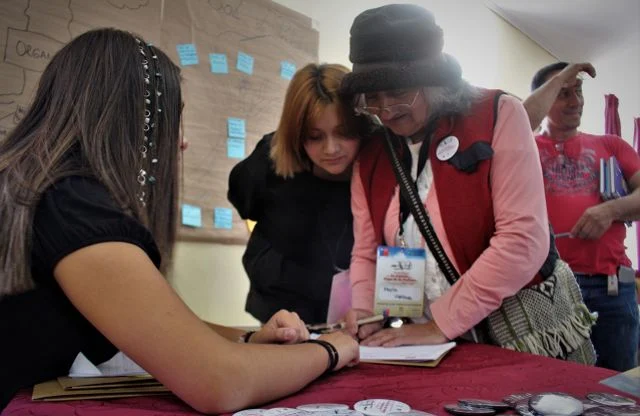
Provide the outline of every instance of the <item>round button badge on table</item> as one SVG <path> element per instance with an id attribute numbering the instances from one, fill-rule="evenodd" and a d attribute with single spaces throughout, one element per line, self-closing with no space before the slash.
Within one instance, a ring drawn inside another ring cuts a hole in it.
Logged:
<path id="1" fill-rule="evenodd" d="M 402 402 L 384 399 L 369 399 L 360 401 L 354 404 L 354 409 L 368 416 L 385 416 L 391 413 L 395 413 L 400 412 L 405 413 L 411 410 L 410 406 Z"/>

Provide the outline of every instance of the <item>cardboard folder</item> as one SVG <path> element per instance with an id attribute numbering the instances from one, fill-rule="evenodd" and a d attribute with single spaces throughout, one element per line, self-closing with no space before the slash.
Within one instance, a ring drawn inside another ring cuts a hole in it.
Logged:
<path id="1" fill-rule="evenodd" d="M 57 380 L 64 390 L 85 389 L 91 389 L 129 387 L 156 386 L 161 385 L 161 384 L 151 376 L 134 376 L 112 377 L 85 377 L 81 378 L 63 377 L 58 377 Z"/>
<path id="2" fill-rule="evenodd" d="M 167 395 L 172 393 L 168 389 L 157 382 L 153 385 L 145 384 L 140 385 L 140 382 L 128 383 L 125 382 L 126 386 L 122 386 L 123 383 L 108 383 L 90 385 L 88 389 L 81 386 L 72 386 L 64 381 L 68 387 L 66 390 L 57 379 L 35 385 L 33 389 L 32 400 L 37 401 L 57 401 L 76 400 L 97 399 L 118 398 L 142 396 L 148 396 Z M 142 381 L 142 383 L 148 383 L 148 381 Z M 109 377 L 110 381 L 114 377 Z"/>

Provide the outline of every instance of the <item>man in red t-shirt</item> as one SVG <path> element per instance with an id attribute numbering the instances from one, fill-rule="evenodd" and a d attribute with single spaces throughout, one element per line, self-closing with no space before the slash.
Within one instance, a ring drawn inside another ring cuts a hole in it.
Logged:
<path id="1" fill-rule="evenodd" d="M 597 365 L 620 371 L 624 371 L 637 366 L 639 325 L 634 276 L 630 261 L 625 252 L 624 240 L 626 236 L 625 221 L 640 220 L 640 158 L 631 146 L 618 136 L 610 135 L 597 136 L 578 131 L 583 109 L 582 80 L 578 76 L 579 72 L 586 72 L 595 77 L 595 69 L 589 64 L 571 64 L 559 62 L 540 69 L 533 78 L 531 88 L 533 92 L 524 102 L 534 128 L 544 118 L 539 134 L 536 138 L 543 170 L 547 206 L 550 222 L 558 236 L 556 242 L 561 257 L 570 264 L 580 285 L 585 302 L 591 311 L 598 312 L 598 320 L 593 329 L 592 338 L 598 357 Z M 628 196 L 604 202 L 600 195 L 600 159 L 615 156 L 630 189 Z"/>

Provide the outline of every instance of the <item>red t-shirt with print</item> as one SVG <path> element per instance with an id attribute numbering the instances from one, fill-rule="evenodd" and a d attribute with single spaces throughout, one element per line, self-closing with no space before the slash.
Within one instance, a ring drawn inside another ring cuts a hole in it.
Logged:
<path id="1" fill-rule="evenodd" d="M 640 157 L 629 144 L 619 137 L 611 135 L 597 136 L 581 132 L 563 142 L 558 142 L 544 136 L 537 136 L 536 140 L 540 155 L 544 178 L 546 199 L 550 222 L 556 234 L 571 231 L 574 226 L 587 208 L 602 203 L 599 190 L 599 167 L 600 159 L 615 156 L 626 179 L 629 180 L 636 172 L 640 171 Z M 574 272 L 589 274 L 615 274 L 619 265 L 631 266 L 631 262 L 626 255 L 624 243 L 626 232 L 625 224 L 616 220 L 600 239 L 592 240 L 573 238 L 558 238 L 556 242 L 561 257 L 568 262 Z"/>

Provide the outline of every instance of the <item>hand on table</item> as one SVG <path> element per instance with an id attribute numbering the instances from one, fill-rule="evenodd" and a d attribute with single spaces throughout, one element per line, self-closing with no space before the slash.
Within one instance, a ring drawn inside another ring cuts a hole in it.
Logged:
<path id="1" fill-rule="evenodd" d="M 297 313 L 284 310 L 280 310 L 270 318 L 268 322 L 263 325 L 261 329 L 253 334 L 248 341 L 251 343 L 270 343 L 293 344 L 301 342 L 309 339 L 309 333 L 304 323 L 300 318 Z"/>
<path id="2" fill-rule="evenodd" d="M 438 327 L 435 321 L 430 321 L 424 324 L 405 324 L 399 328 L 387 328 L 374 333 L 361 341 L 361 344 L 367 346 L 373 346 L 394 347 L 402 345 L 410 345 L 441 344 L 449 341 Z"/>

